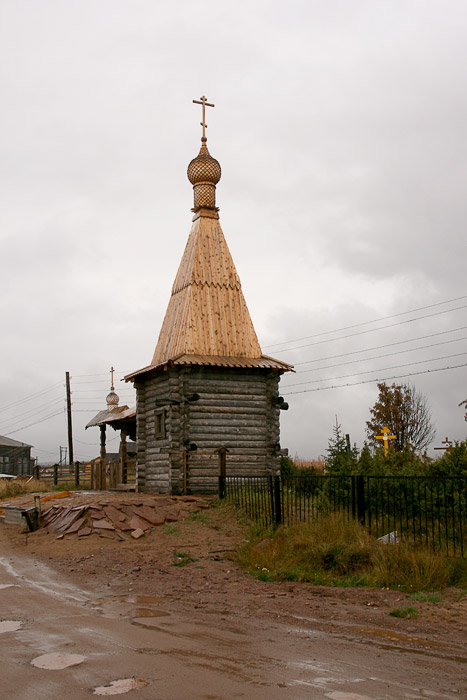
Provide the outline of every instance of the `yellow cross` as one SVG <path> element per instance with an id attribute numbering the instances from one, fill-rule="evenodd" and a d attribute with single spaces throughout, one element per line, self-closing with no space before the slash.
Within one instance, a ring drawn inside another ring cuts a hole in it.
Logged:
<path id="1" fill-rule="evenodd" d="M 396 439 L 396 435 L 390 435 L 390 430 L 386 425 L 382 430 L 382 435 L 378 436 L 376 436 L 376 439 L 383 440 L 384 442 L 384 447 L 385 457 L 387 456 L 389 447 L 388 447 L 390 438 L 391 439 Z"/>
<path id="2" fill-rule="evenodd" d="M 202 105 L 202 121 L 200 124 L 203 128 L 203 137 L 202 135 L 203 140 L 206 140 L 205 131 L 207 127 L 206 123 L 205 122 L 205 106 L 215 107 L 215 105 L 207 102 L 207 98 L 203 95 L 198 102 L 198 100 L 193 100 L 193 103 L 200 104 Z"/>

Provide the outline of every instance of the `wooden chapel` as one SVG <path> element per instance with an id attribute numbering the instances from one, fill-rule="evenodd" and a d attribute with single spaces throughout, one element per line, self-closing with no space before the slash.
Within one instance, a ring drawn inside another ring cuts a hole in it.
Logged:
<path id="1" fill-rule="evenodd" d="M 279 413 L 288 406 L 279 395 L 279 379 L 284 372 L 292 370 L 292 366 L 262 354 L 242 291 L 240 280 L 223 234 L 215 201 L 216 186 L 221 177 L 221 166 L 208 152 L 205 130 L 205 106 L 211 106 L 204 97 L 199 101 L 203 110 L 201 150 L 188 166 L 188 178 L 194 189 L 193 224 L 173 286 L 171 296 L 151 364 L 126 376 L 124 380 L 134 382 L 136 392 L 137 490 L 174 493 L 207 492 L 217 490 L 219 469 L 235 475 L 261 475 L 275 473 L 279 467 L 280 452 L 279 433 Z"/>

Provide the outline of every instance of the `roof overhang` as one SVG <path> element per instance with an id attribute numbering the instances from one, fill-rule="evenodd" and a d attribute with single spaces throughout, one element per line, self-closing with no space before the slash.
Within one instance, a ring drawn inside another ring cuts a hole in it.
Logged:
<path id="1" fill-rule="evenodd" d="M 125 376 L 124 381 L 133 381 L 139 377 L 149 373 L 166 369 L 167 367 L 186 366 L 204 366 L 234 368 L 257 369 L 271 370 L 283 373 L 289 371 L 294 371 L 293 365 L 278 360 L 265 355 L 255 358 L 194 355 L 182 354 L 155 365 L 150 365 Z"/>
<path id="2" fill-rule="evenodd" d="M 130 408 L 126 406 L 117 407 L 112 410 L 108 410 L 108 409 L 101 411 L 92 418 L 85 427 L 85 429 L 92 427 L 109 424 L 110 425 L 130 420 L 136 417 L 136 408 L 134 407 Z"/>

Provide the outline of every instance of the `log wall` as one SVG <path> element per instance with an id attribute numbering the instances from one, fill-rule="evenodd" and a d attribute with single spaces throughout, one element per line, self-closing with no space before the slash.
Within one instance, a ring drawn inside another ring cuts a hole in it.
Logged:
<path id="1" fill-rule="evenodd" d="M 278 394 L 279 373 L 270 370 L 200 367 L 171 368 L 152 374 L 135 382 L 137 393 L 138 490 L 177 493 L 184 492 L 186 471 L 186 486 L 193 492 L 207 492 L 217 490 L 219 467 L 218 448 L 227 447 L 227 474 L 246 475 L 275 473 L 279 466 L 279 409 L 271 402 Z M 156 435 L 156 414 L 162 410 L 165 421 L 165 437 Z M 199 393 L 199 401 L 187 402 L 185 398 Z"/>

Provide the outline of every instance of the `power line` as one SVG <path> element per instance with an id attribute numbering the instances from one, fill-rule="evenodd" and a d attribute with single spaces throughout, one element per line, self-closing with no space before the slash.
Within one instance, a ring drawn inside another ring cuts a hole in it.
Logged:
<path id="1" fill-rule="evenodd" d="M 402 354 L 406 353 L 415 352 L 422 349 L 426 349 L 456 342 L 463 340 L 467 340 L 467 337 L 464 337 L 438 343 L 434 343 L 423 346 L 398 351 L 391 353 L 387 353 L 371 357 L 361 358 L 359 359 L 327 366 L 323 367 L 318 367 L 303 371 L 300 370 L 296 373 L 301 375 L 306 373 L 313 372 L 344 366 L 351 364 L 357 364 L 368 361 Z M 356 352 L 362 352 L 361 350 Z"/>
<path id="2" fill-rule="evenodd" d="M 345 375 L 334 377 L 319 379 L 296 383 L 294 384 L 284 385 L 284 389 L 295 386 L 300 386 L 307 384 L 346 378 L 354 376 L 359 376 L 370 373 L 395 369 L 399 369 L 405 367 L 422 364 L 429 362 L 453 358 L 461 356 L 467 355 L 467 352 L 460 353 L 436 358 L 431 358 L 426 360 L 411 362 L 385 368 L 381 368 Z"/>
<path id="3" fill-rule="evenodd" d="M 46 421 L 63 413 L 62 409 L 61 411 L 57 412 L 45 417 L 41 420 L 35 422 L 21 427 L 7 433 L 4 435 L 6 436 L 10 435 L 25 429 Z"/>
<path id="4" fill-rule="evenodd" d="M 414 376 L 431 373 L 435 373 L 439 371 L 444 371 L 467 367 L 467 363 L 458 365 L 425 370 L 417 372 L 391 376 L 392 377 L 376 378 L 359 381 L 359 382 L 315 388 L 291 392 L 281 392 L 285 395 L 291 395 L 321 391 L 332 389 L 355 386 L 363 384 L 390 381 L 396 379 L 404 378 Z"/>
<path id="5" fill-rule="evenodd" d="M 99 398 L 99 396 L 103 396 L 103 393 L 101 389 L 94 389 L 88 388 L 84 390 L 78 390 L 74 389 L 72 392 L 72 395 L 86 395 L 84 396 L 98 394 L 98 396 L 94 396 L 94 398 Z M 134 392 L 130 389 L 125 389 L 122 391 L 118 391 L 119 396 L 132 394 L 133 396 Z"/>
<path id="6" fill-rule="evenodd" d="M 55 398 L 43 404 L 38 408 L 36 407 L 29 409 L 23 413 L 5 419 L 1 421 L 1 425 L 4 426 L 9 423 L 15 422 L 22 419 L 27 418 L 30 414 L 34 414 L 38 415 L 44 411 L 47 411 L 51 409 L 51 407 L 63 402 L 63 397 L 61 398 Z"/>
<path id="7" fill-rule="evenodd" d="M 388 343 L 360 350 L 356 350 L 331 356 L 327 356 L 305 361 L 295 362 L 294 366 L 326 360 L 335 359 L 352 355 L 386 348 L 430 338 L 467 329 L 467 325 L 453 329 L 430 334 L 410 339 Z"/>
<path id="8" fill-rule="evenodd" d="M 111 372 L 105 372 L 101 373 L 91 374 L 74 375 L 70 378 L 83 378 L 99 376 L 109 376 L 107 375 Z M 129 370 L 125 371 L 115 371 L 116 376 L 117 375 L 123 375 L 127 374 L 127 373 L 132 370 Z"/>
<path id="9" fill-rule="evenodd" d="M 456 298 L 421 307 L 379 318 L 368 321 L 350 325 L 345 327 L 312 335 L 290 340 L 291 341 L 285 341 L 266 346 L 264 348 L 278 347 L 282 345 L 308 339 L 352 329 L 353 328 L 360 327 L 392 318 L 396 318 L 409 313 L 413 313 L 442 305 L 444 304 L 451 303 L 467 298 L 467 294 Z M 440 313 L 450 312 L 450 310 L 445 311 Z"/>
<path id="10" fill-rule="evenodd" d="M 0 412 L 7 410 L 23 403 L 31 400 L 56 389 L 62 382 L 60 381 L 46 388 L 21 399 L 17 401 L 7 405 L 0 408 Z"/>
<path id="11" fill-rule="evenodd" d="M 387 329 L 425 319 L 466 308 L 466 305 L 455 308 L 430 314 L 423 316 L 417 317 L 413 319 L 409 319 L 377 328 L 370 329 L 328 339 L 289 348 L 284 348 L 282 352 L 287 352 L 299 349 L 336 341 L 369 333 Z"/>

